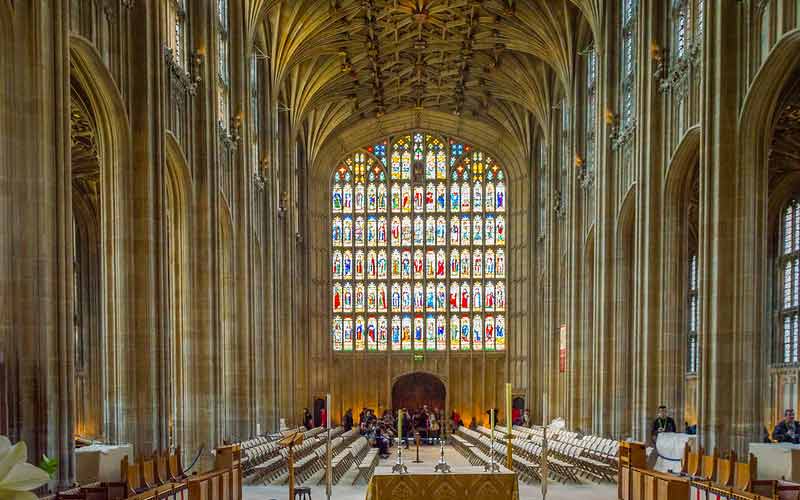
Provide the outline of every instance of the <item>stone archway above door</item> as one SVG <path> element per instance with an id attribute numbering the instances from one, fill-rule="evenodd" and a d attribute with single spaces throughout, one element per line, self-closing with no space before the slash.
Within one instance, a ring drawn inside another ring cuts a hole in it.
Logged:
<path id="1" fill-rule="evenodd" d="M 432 374 L 425 372 L 414 372 L 398 377 L 394 382 L 392 388 L 392 406 L 395 410 L 401 408 L 406 408 L 411 409 L 422 408 L 425 404 L 430 408 L 435 409 L 444 410 L 445 406 L 447 390 L 443 381 L 438 377 Z"/>

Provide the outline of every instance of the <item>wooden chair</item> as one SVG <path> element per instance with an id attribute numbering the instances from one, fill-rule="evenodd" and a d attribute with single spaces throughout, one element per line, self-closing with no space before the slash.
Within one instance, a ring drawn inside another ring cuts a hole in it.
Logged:
<path id="1" fill-rule="evenodd" d="M 140 468 L 138 464 L 131 464 L 127 456 L 121 461 L 122 472 L 121 476 L 127 488 L 126 496 L 132 495 L 136 495 L 143 492 L 148 489 L 142 483 L 140 472 Z"/>
<path id="2" fill-rule="evenodd" d="M 736 463 L 734 486 L 737 489 L 750 492 L 752 490 L 753 482 L 757 476 L 757 458 L 752 454 L 750 454 L 748 462 L 740 463 Z"/>
<path id="3" fill-rule="evenodd" d="M 716 468 L 718 457 L 718 449 L 714 448 L 712 455 L 703 455 L 702 462 L 702 467 L 700 476 L 704 479 L 711 481 L 716 481 L 717 476 L 716 473 Z"/>
<path id="4" fill-rule="evenodd" d="M 158 483 L 165 484 L 171 481 L 168 464 L 169 456 L 168 451 L 163 453 L 154 452 L 153 459 L 155 466 L 156 479 Z"/>
<path id="5" fill-rule="evenodd" d="M 140 460 L 141 474 L 142 483 L 149 489 L 154 488 L 160 485 L 156 478 L 155 465 L 153 460 L 145 460 Z"/>
<path id="6" fill-rule="evenodd" d="M 731 451 L 727 458 L 718 458 L 716 465 L 716 482 L 719 486 L 726 487 L 732 487 L 734 483 L 734 474 L 737 463 L 735 451 Z"/>
<path id="7" fill-rule="evenodd" d="M 183 473 L 183 469 L 181 461 L 181 452 L 180 448 L 177 448 L 174 454 L 170 454 L 168 457 L 168 470 L 169 476 L 172 481 L 181 481 L 187 478 Z"/>
<path id="8" fill-rule="evenodd" d="M 696 477 L 701 475 L 701 457 L 703 456 L 704 450 L 701 446 L 697 452 L 692 452 L 688 443 L 687 442 L 684 453 L 684 459 L 682 462 L 682 472 L 691 477 Z"/>

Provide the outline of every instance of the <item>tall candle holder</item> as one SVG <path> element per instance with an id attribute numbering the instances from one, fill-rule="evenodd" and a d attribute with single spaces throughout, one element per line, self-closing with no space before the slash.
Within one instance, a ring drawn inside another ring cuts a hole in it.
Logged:
<path id="1" fill-rule="evenodd" d="M 484 470 L 492 473 L 501 471 L 499 465 L 495 462 L 494 457 L 495 451 L 494 447 L 495 441 L 495 410 L 493 407 L 490 411 L 490 425 L 491 429 L 490 448 L 489 452 L 490 460 L 489 464 L 485 464 Z"/>
<path id="2" fill-rule="evenodd" d="M 392 469 L 392 473 L 407 474 L 408 470 L 403 462 L 402 453 L 403 436 L 402 432 L 403 420 L 403 411 L 399 409 L 398 414 L 398 419 L 397 423 L 398 431 L 398 451 L 397 460 L 395 464 Z"/>
<path id="3" fill-rule="evenodd" d="M 402 445 L 398 443 L 398 449 L 397 460 L 395 464 L 392 469 L 392 473 L 407 474 L 408 472 L 407 466 L 403 463 L 402 452 Z"/>
<path id="4" fill-rule="evenodd" d="M 435 467 L 435 472 L 447 473 L 452 472 L 451 467 L 447 463 L 444 456 L 444 447 L 445 439 L 440 438 L 440 457 L 439 461 Z"/>

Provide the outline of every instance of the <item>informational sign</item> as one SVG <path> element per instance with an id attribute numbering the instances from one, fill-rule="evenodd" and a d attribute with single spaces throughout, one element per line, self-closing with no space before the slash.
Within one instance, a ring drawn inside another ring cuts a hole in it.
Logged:
<path id="1" fill-rule="evenodd" d="M 567 326 L 562 324 L 560 328 L 559 343 L 559 373 L 566 373 L 567 355 Z"/>

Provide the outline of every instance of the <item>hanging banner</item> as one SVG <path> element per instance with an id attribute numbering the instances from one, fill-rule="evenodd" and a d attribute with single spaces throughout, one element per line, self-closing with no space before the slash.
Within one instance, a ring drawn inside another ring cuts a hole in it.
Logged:
<path id="1" fill-rule="evenodd" d="M 559 373 L 566 373 L 567 353 L 567 326 L 562 324 L 560 328 L 559 343 Z"/>

